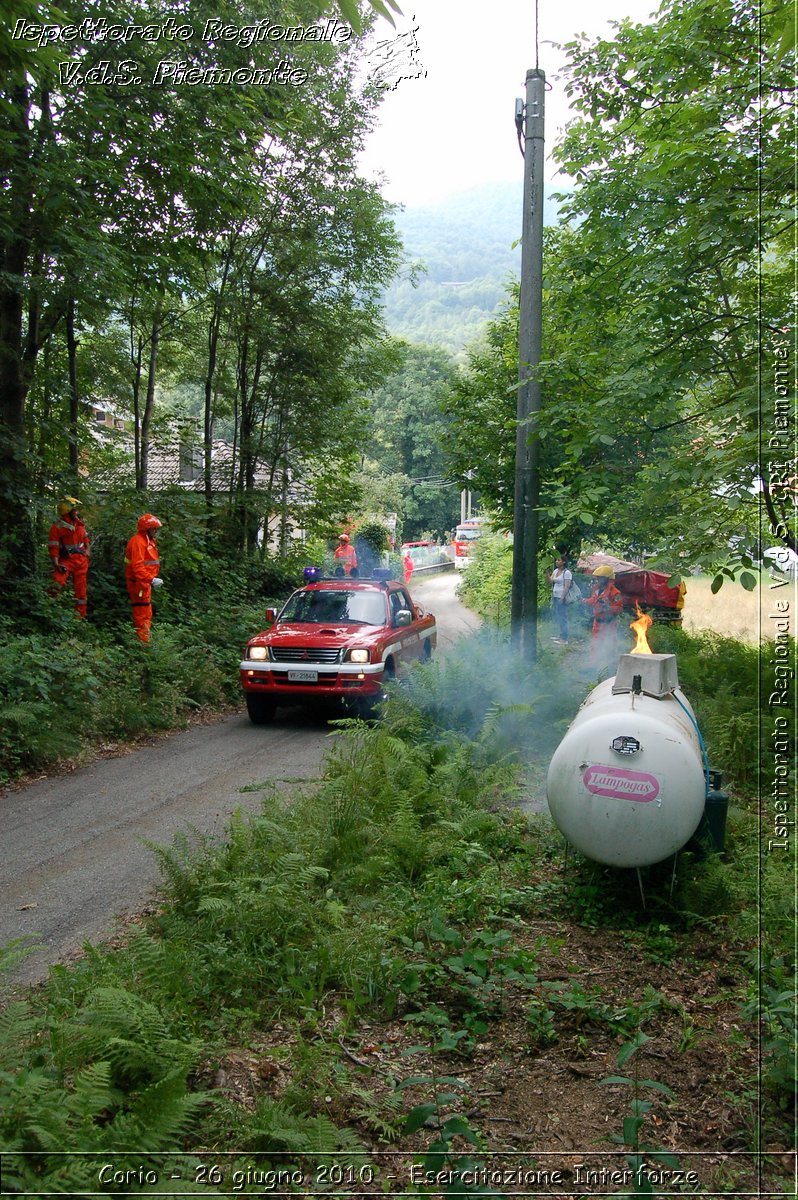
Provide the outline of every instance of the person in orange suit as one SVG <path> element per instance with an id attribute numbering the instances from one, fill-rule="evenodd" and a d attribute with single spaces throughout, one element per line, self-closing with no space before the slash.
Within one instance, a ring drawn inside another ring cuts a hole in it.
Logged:
<path id="1" fill-rule="evenodd" d="M 338 537 L 338 545 L 334 552 L 335 565 L 343 566 L 345 575 L 350 575 L 352 569 L 357 567 L 358 563 L 356 551 L 347 534 L 343 533 Z"/>
<path id="2" fill-rule="evenodd" d="M 593 571 L 594 584 L 590 595 L 584 598 L 584 602 L 592 608 L 593 616 L 591 650 L 591 664 L 600 669 L 606 666 L 614 666 L 618 657 L 618 619 L 623 607 L 623 597 L 612 581 L 614 577 L 614 571 L 610 565 L 601 565 Z"/>
<path id="3" fill-rule="evenodd" d="M 51 595 L 56 595 L 71 576 L 72 580 L 75 611 L 80 619 L 86 619 L 87 599 L 87 580 L 89 565 L 89 540 L 85 525 L 79 513 L 80 500 L 66 495 L 57 505 L 58 520 L 50 527 L 48 549 L 53 562 L 52 584 L 49 590 Z"/>
<path id="4" fill-rule="evenodd" d="M 403 558 L 404 579 L 405 585 L 409 584 L 413 572 L 414 566 L 413 560 L 409 552 L 406 552 Z"/>
<path id="5" fill-rule="evenodd" d="M 125 576 L 132 607 L 132 618 L 137 637 L 144 643 L 149 643 L 152 618 L 152 588 L 163 584 L 159 574 L 160 565 L 156 539 L 157 531 L 162 524 L 158 518 L 146 512 L 137 521 L 137 531 L 128 541 L 125 556 Z"/>

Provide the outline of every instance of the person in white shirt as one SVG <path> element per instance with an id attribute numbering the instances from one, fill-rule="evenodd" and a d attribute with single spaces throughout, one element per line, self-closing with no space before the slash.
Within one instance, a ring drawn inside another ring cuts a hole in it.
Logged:
<path id="1" fill-rule="evenodd" d="M 563 557 L 558 557 L 555 561 L 555 566 L 551 573 L 547 574 L 547 580 L 552 586 L 552 598 L 554 614 L 558 623 L 559 637 L 554 639 L 561 644 L 568 644 L 569 636 L 567 601 L 567 596 L 573 581 L 572 573 L 567 568 Z"/>

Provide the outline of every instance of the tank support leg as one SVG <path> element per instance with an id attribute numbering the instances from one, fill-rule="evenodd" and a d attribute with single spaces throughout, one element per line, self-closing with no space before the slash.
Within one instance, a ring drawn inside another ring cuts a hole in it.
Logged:
<path id="1" fill-rule="evenodd" d="M 676 877 L 676 870 L 678 858 L 678 852 L 674 854 L 673 865 L 670 887 L 669 899 L 672 900 Z"/>
<path id="2" fill-rule="evenodd" d="M 636 871 L 639 887 L 643 909 L 647 908 L 646 907 L 645 897 L 641 873 L 639 867 L 635 867 Z"/>

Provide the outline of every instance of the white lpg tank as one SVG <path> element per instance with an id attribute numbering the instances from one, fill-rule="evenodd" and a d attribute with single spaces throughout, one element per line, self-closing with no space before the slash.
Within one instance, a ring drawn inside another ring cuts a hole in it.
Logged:
<path id="1" fill-rule="evenodd" d="M 706 790 L 703 753 L 692 710 L 679 689 L 674 654 L 623 654 L 620 659 L 617 676 L 598 685 L 582 705 L 552 759 L 547 778 L 548 803 L 554 822 L 570 843 L 592 860 L 615 867 L 641 867 L 664 860 L 684 846 L 699 826 L 704 810 Z"/>

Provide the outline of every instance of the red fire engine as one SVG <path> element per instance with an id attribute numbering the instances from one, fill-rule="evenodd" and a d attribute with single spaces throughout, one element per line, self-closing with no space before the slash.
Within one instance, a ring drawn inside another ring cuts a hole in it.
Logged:
<path id="1" fill-rule="evenodd" d="M 474 544 L 486 529 L 486 521 L 482 518 L 475 518 L 462 522 L 456 527 L 453 540 L 455 568 L 459 570 L 465 569 L 473 560 L 473 550 Z"/>

